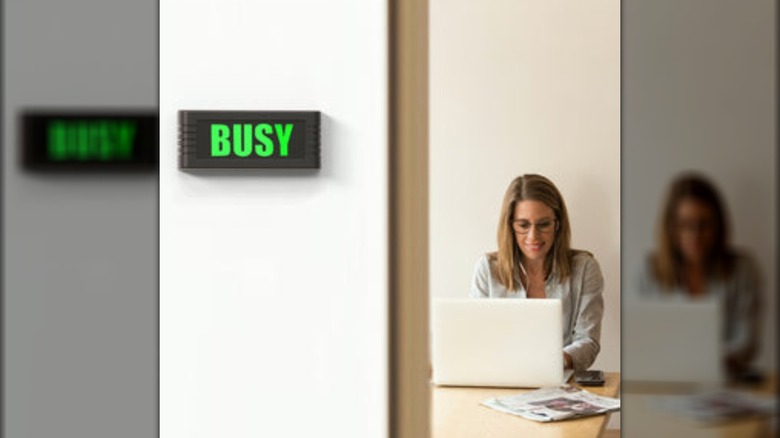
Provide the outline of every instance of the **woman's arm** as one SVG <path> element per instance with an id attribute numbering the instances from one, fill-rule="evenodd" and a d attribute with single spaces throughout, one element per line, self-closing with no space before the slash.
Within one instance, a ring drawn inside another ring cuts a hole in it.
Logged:
<path id="1" fill-rule="evenodd" d="M 728 290 L 727 303 L 728 330 L 726 342 L 726 364 L 729 372 L 736 375 L 746 370 L 752 360 L 758 354 L 761 338 L 762 320 L 762 296 L 761 277 L 758 271 L 757 265 L 751 257 L 742 255 L 738 261 L 734 274 L 735 288 Z"/>
<path id="2" fill-rule="evenodd" d="M 573 285 L 574 299 L 580 301 L 572 307 L 577 313 L 573 315 L 575 319 L 574 328 L 571 344 L 564 346 L 564 352 L 570 356 L 573 369 L 582 370 L 589 368 L 593 363 L 600 350 L 600 337 L 603 312 L 603 298 L 602 294 L 604 285 L 603 277 L 599 266 L 594 257 L 588 257 L 585 263 L 582 280 L 579 284 Z M 579 294 L 574 289 L 579 287 Z"/>

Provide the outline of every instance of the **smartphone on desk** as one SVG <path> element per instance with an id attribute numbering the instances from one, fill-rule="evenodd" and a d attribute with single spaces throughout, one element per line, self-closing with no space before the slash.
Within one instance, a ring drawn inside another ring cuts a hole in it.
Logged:
<path id="1" fill-rule="evenodd" d="M 599 370 L 587 370 L 585 371 L 577 371 L 575 374 L 575 382 L 580 385 L 585 386 L 603 386 L 605 382 L 604 377 L 603 371 Z"/>

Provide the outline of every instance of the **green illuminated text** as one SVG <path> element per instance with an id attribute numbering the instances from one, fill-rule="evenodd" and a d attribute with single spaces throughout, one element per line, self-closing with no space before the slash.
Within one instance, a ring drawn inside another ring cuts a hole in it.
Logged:
<path id="1" fill-rule="evenodd" d="M 225 157 L 230 156 L 231 152 L 238 157 L 247 157 L 254 154 L 260 157 L 272 157 L 276 152 L 279 157 L 287 157 L 289 152 L 289 146 L 294 124 L 272 124 L 262 123 L 257 125 L 249 124 L 211 124 L 211 157 Z"/>
<path id="2" fill-rule="evenodd" d="M 133 155 L 133 147 L 137 125 L 131 121 L 114 120 L 80 121 L 54 120 L 47 126 L 48 146 L 47 150 L 49 159 L 53 161 L 112 161 L 131 160 Z"/>

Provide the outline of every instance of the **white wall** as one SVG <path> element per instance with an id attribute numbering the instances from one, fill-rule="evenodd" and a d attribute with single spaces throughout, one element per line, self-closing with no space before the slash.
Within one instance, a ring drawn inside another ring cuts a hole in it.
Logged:
<path id="1" fill-rule="evenodd" d="M 0 435 L 6 438 L 43 437 L 86 438 L 154 436 L 157 425 L 157 180 L 155 172 L 111 174 L 25 172 L 21 167 L 18 152 L 20 140 L 19 117 L 23 110 L 33 108 L 98 108 L 155 110 L 157 103 L 157 5 L 155 1 L 97 0 L 7 0 L 2 2 L 2 137 L 2 285 L 3 409 Z"/>
<path id="2" fill-rule="evenodd" d="M 627 295 L 635 291 L 631 286 L 645 254 L 654 247 L 655 227 L 664 194 L 671 180 L 681 171 L 696 169 L 710 176 L 724 196 L 733 224 L 733 244 L 751 250 L 764 274 L 766 297 L 765 343 L 759 363 L 769 369 L 775 366 L 776 328 L 776 228 L 777 224 L 776 49 L 776 1 L 733 2 L 726 0 L 709 1 L 673 0 L 649 2 L 637 0 L 624 2 L 624 85 L 623 202 L 625 291 Z"/>
<path id="3" fill-rule="evenodd" d="M 198 437 L 318 436 L 381 437 L 387 432 L 387 163 L 387 6 L 385 1 L 346 0 L 326 1 L 165 0 L 161 2 L 160 80 L 161 142 L 160 173 L 160 368 L 161 438 Z M 233 171 L 186 173 L 177 169 L 177 111 L 183 109 L 322 110 L 322 169 L 318 171 Z"/>
<path id="4" fill-rule="evenodd" d="M 592 251 L 600 262 L 605 279 L 605 309 L 601 351 L 594 368 L 619 371 L 620 337 L 620 8 L 619 1 L 582 2 L 492 1 L 481 2 L 433 0 L 431 4 L 431 134 L 430 213 L 431 289 L 433 296 L 467 296 L 476 260 L 481 254 L 495 249 L 499 209 L 505 189 L 513 178 L 523 173 L 540 173 L 552 179 L 563 193 L 572 220 L 573 246 Z"/>

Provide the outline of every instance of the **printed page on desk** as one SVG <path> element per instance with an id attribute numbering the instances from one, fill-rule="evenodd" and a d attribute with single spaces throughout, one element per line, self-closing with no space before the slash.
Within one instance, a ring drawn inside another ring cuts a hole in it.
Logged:
<path id="1" fill-rule="evenodd" d="M 564 385 L 556 388 L 544 388 L 534 391 L 513 396 L 485 400 L 480 404 L 499 411 L 541 422 L 557 421 L 601 414 L 620 410 L 620 399 L 605 397 L 596 395 L 571 385 Z"/>
<path id="2" fill-rule="evenodd" d="M 705 424 L 719 423 L 742 418 L 761 417 L 768 417 L 777 412 L 777 400 L 773 397 L 757 395 L 746 391 L 720 388 L 693 394 L 659 395 L 650 402 L 659 409 L 664 410 L 684 418 L 689 418 Z"/>

